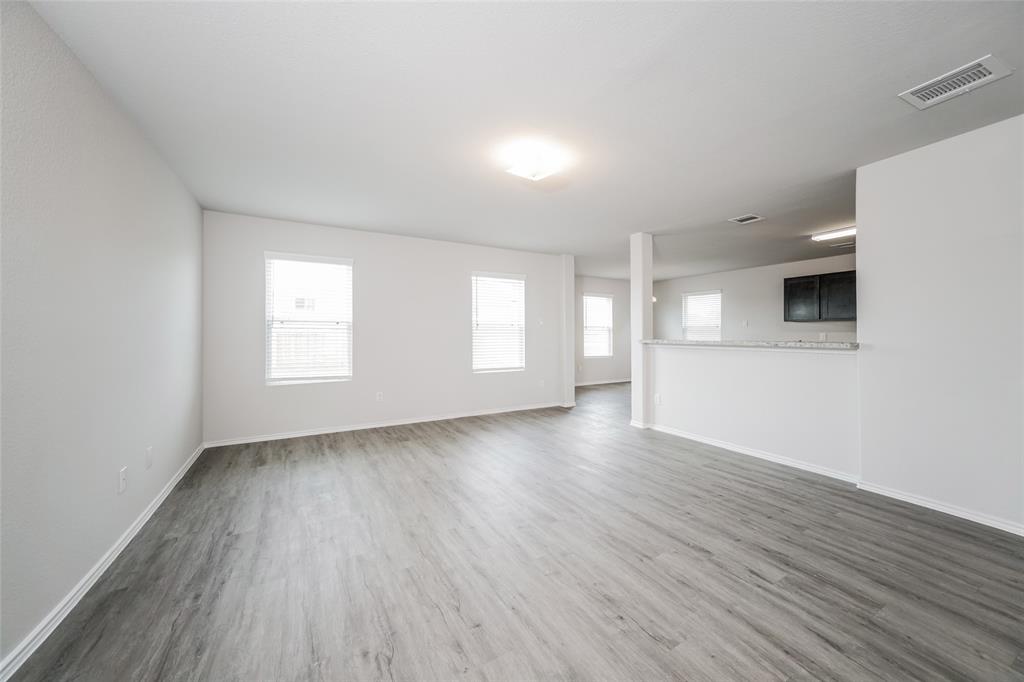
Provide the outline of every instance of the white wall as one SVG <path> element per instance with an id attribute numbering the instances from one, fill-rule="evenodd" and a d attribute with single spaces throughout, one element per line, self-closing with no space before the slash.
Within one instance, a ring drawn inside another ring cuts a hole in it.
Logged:
<path id="1" fill-rule="evenodd" d="M 655 283 L 655 338 L 681 339 L 681 293 L 721 289 L 722 293 L 722 338 L 726 340 L 820 340 L 820 333 L 827 334 L 826 341 L 856 341 L 858 324 L 854 321 L 816 322 L 784 322 L 783 297 L 783 280 L 788 277 L 817 274 L 856 269 L 855 254 L 842 255 L 803 261 L 660 281 Z"/>
<path id="2" fill-rule="evenodd" d="M 847 480 L 856 480 L 859 470 L 857 351 L 834 351 L 646 345 L 645 350 L 649 366 L 651 427 L 675 434 Z"/>
<path id="3" fill-rule="evenodd" d="M 2 354 L 2 653 L 6 657 L 82 579 L 167 484 L 201 442 L 201 212 L 195 201 L 135 127 L 105 95 L 87 71 L 26 3 L 2 3 Z M 118 470 L 128 466 L 128 489 L 117 495 Z M 154 447 L 153 468 L 144 468 L 145 447 Z"/>
<path id="4" fill-rule="evenodd" d="M 629 309 L 630 281 L 624 280 L 580 276 L 575 278 L 576 312 L 576 368 L 575 379 L 576 385 L 582 385 L 630 380 L 630 313 Z M 583 353 L 583 294 L 611 295 L 613 299 L 613 355 L 609 358 L 584 358 Z"/>
<path id="5" fill-rule="evenodd" d="M 281 434 L 341 430 L 360 426 L 562 403 L 568 371 L 562 366 L 571 355 L 562 354 L 566 326 L 562 324 L 564 293 L 563 257 L 219 213 L 204 213 L 204 430 L 207 441 L 253 439 Z M 354 370 L 350 382 L 265 386 L 264 251 L 353 258 Z M 473 270 L 526 275 L 527 355 L 525 372 L 473 374 L 471 367 L 471 274 Z"/>
<path id="6" fill-rule="evenodd" d="M 1020 116 L 860 168 L 857 177 L 860 370 L 864 483 L 927 502 L 1011 523 L 1024 531 L 1024 278 L 1024 170 L 1024 117 Z"/>

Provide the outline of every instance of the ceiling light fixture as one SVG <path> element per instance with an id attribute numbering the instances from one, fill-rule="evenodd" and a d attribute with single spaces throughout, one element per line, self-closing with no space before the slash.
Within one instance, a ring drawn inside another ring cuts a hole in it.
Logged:
<path id="1" fill-rule="evenodd" d="M 811 239 L 815 241 L 824 241 L 856 235 L 856 226 L 852 226 L 844 228 L 813 234 L 811 235 Z"/>
<path id="2" fill-rule="evenodd" d="M 561 145 L 540 137 L 529 137 L 508 142 L 498 149 L 495 156 L 508 173 L 534 181 L 538 181 L 562 171 L 569 167 L 573 162 L 572 154 Z"/>

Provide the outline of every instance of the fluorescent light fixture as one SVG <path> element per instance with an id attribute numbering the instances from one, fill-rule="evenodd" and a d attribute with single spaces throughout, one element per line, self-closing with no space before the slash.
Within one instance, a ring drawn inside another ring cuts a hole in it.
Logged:
<path id="1" fill-rule="evenodd" d="M 824 241 L 857 235 L 856 234 L 856 225 L 844 228 L 810 235 L 813 241 Z"/>
<path id="2" fill-rule="evenodd" d="M 572 155 L 566 148 L 549 140 L 537 136 L 510 141 L 497 150 L 496 157 L 508 173 L 534 181 L 538 181 L 564 170 L 572 163 Z"/>

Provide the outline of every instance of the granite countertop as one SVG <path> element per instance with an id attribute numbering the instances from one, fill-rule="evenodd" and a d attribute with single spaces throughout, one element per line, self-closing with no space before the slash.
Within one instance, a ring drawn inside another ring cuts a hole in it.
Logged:
<path id="1" fill-rule="evenodd" d="M 860 344 L 856 342 L 828 341 L 781 341 L 761 340 L 709 341 L 669 339 L 646 339 L 640 343 L 652 345 L 681 346 L 729 347 L 738 348 L 762 348 L 832 350 L 857 350 Z"/>

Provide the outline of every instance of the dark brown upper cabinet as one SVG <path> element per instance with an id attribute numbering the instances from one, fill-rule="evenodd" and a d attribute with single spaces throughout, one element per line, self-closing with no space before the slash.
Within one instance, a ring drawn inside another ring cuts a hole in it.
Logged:
<path id="1" fill-rule="evenodd" d="M 784 294 L 785 306 L 784 317 L 785 321 L 816 321 L 820 319 L 819 289 L 820 281 L 818 276 L 804 276 L 784 279 Z"/>
<path id="2" fill-rule="evenodd" d="M 856 298 L 856 271 L 846 271 L 821 275 L 820 280 L 820 307 L 822 320 L 856 320 L 857 315 Z"/>
<path id="3" fill-rule="evenodd" d="M 784 279 L 784 320 L 794 322 L 856 320 L 856 271 L 851 271 L 788 278 Z"/>

